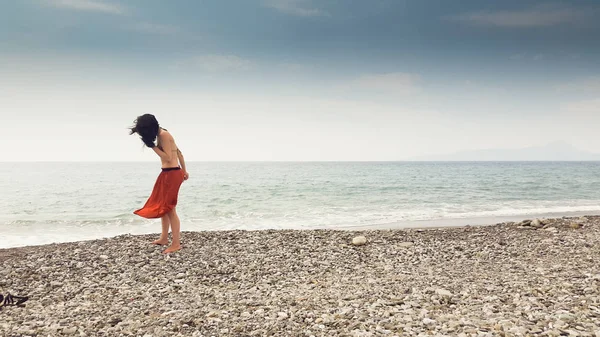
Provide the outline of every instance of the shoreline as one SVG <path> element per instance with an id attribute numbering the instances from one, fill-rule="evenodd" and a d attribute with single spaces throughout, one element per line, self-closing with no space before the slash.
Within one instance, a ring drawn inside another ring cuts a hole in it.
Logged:
<path id="1" fill-rule="evenodd" d="M 217 232 L 240 231 L 250 232 L 271 231 L 310 231 L 314 230 L 337 231 L 405 230 L 410 229 L 430 229 L 453 228 L 459 228 L 471 226 L 491 226 L 531 219 L 556 219 L 580 217 L 591 217 L 600 216 L 600 211 L 595 212 L 583 211 L 576 211 L 572 212 L 542 213 L 523 215 L 479 217 L 469 218 L 452 218 L 428 220 L 414 220 L 380 224 L 370 225 L 342 225 L 335 227 L 285 228 L 243 229 L 218 229 L 196 230 L 186 230 L 182 231 L 182 236 L 187 233 Z M 113 235 L 80 240 L 76 239 L 72 240 L 35 244 L 30 244 L 8 247 L 0 247 L 0 252 L 11 249 L 34 247 L 42 247 L 51 245 L 75 243 L 88 242 L 109 239 L 124 236 L 141 236 L 156 235 L 160 234 L 160 226 L 158 223 L 156 227 L 156 232 L 151 232 L 138 234 L 122 233 Z"/>
<path id="2" fill-rule="evenodd" d="M 600 216 L 600 211 L 575 211 L 571 212 L 535 213 L 524 215 L 491 216 L 467 218 L 452 218 L 428 220 L 415 220 L 398 222 L 387 224 L 358 226 L 342 226 L 339 228 L 350 230 L 366 230 L 409 229 L 450 228 L 455 228 L 469 226 L 485 226 L 498 225 L 511 222 L 520 222 L 525 220 L 542 219 L 557 219 L 583 217 L 593 217 Z"/>
<path id="3" fill-rule="evenodd" d="M 167 255 L 161 253 L 164 248 L 149 244 L 155 235 L 126 235 L 89 241 L 0 249 L 0 259 L 5 271 L 0 281 L 0 293 L 30 297 L 24 307 L 8 306 L 0 309 L 0 335 L 98 335 L 207 336 L 211 335 L 260 336 L 368 336 L 382 334 L 392 336 L 419 336 L 425 334 L 476 336 L 575 335 L 585 337 L 597 337 L 600 330 L 600 274 L 597 262 L 600 258 L 600 215 L 491 225 L 418 229 L 414 228 L 354 231 L 342 230 L 285 230 L 184 232 L 181 252 Z M 352 242 L 358 235 L 365 236 L 364 244 Z"/>

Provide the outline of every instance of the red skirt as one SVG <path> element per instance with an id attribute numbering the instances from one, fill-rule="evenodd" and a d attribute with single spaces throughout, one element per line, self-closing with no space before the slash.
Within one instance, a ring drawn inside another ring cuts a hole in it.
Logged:
<path id="1" fill-rule="evenodd" d="M 133 212 L 135 214 L 145 218 L 160 218 L 175 208 L 177 204 L 179 189 L 184 180 L 184 173 L 179 166 L 172 168 L 163 168 L 155 183 L 152 193 L 143 207 Z"/>

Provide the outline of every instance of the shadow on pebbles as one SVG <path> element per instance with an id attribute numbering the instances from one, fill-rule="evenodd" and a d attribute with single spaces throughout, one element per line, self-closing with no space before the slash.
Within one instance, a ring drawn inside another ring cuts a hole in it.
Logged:
<path id="1" fill-rule="evenodd" d="M 168 255 L 161 254 L 163 247 L 149 245 L 154 236 L 121 236 L 100 240 L 0 250 L 0 293 L 30 297 L 24 307 L 0 306 L 0 336 L 9 336 L 435 336 L 600 336 L 600 217 L 577 218 L 544 219 L 477 227 L 363 231 L 301 230 L 183 232 L 183 251 Z"/>

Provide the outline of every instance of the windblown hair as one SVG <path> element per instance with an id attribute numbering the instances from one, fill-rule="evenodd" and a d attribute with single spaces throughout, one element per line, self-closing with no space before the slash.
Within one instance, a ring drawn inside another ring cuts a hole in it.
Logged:
<path id="1" fill-rule="evenodd" d="M 130 135 L 135 133 L 139 134 L 143 142 L 146 143 L 154 142 L 159 132 L 160 126 L 154 115 L 150 114 L 143 114 L 145 115 L 138 116 L 134 122 L 134 126 L 130 128 Z"/>

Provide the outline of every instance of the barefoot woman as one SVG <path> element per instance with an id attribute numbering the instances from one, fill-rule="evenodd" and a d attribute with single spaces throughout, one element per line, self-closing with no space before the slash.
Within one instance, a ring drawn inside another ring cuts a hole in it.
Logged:
<path id="1" fill-rule="evenodd" d="M 183 155 L 179 150 L 172 135 L 166 130 L 160 127 L 155 117 L 150 114 L 145 114 L 135 119 L 135 124 L 131 129 L 130 134 L 138 133 L 146 146 L 153 149 L 156 154 L 160 157 L 162 165 L 162 171 L 157 179 L 150 197 L 142 208 L 133 213 L 145 218 L 161 218 L 162 224 L 162 232 L 160 238 L 152 243 L 159 245 L 168 245 L 168 232 L 170 227 L 172 231 L 172 244 L 162 253 L 169 253 L 174 252 L 180 249 L 180 220 L 176 212 L 176 208 L 180 186 L 189 176 L 187 172 Z M 157 139 L 157 145 L 153 142 Z"/>

